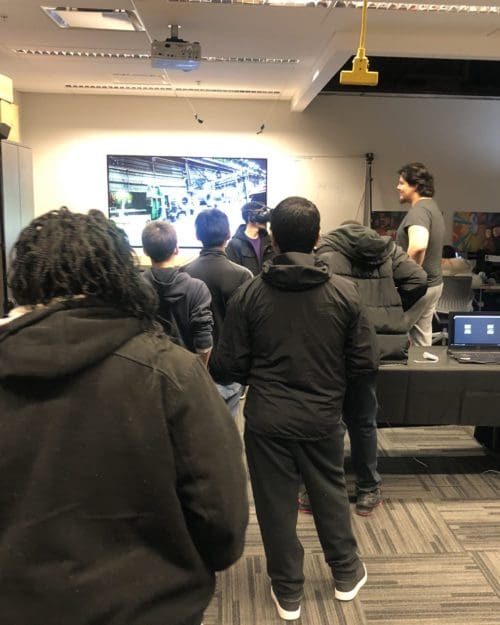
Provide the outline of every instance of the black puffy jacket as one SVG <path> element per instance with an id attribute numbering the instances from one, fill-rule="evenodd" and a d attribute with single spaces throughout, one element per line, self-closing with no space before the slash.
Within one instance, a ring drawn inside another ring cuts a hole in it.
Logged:
<path id="1" fill-rule="evenodd" d="M 289 253 L 279 255 L 264 265 L 261 275 L 240 287 L 230 301 L 219 346 L 217 361 L 213 364 L 214 375 L 226 375 L 229 381 L 236 380 L 249 386 L 244 412 L 248 427 L 257 433 L 271 436 L 313 440 L 328 436 L 338 425 L 342 417 L 342 407 L 347 378 L 372 373 L 378 369 L 378 353 L 373 329 L 362 307 L 357 287 L 353 282 L 332 274 L 327 265 L 310 254 Z"/>
<path id="2" fill-rule="evenodd" d="M 244 233 L 246 225 L 241 224 L 234 235 L 227 244 L 226 253 L 230 260 L 250 270 L 254 276 L 259 274 L 264 262 L 271 259 L 274 255 L 270 237 L 266 230 L 259 229 L 260 247 L 260 256 L 258 259 L 252 245 L 248 240 Z"/>
<path id="3" fill-rule="evenodd" d="M 317 256 L 327 263 L 334 273 L 354 280 L 358 285 L 361 298 L 377 333 L 382 361 L 404 360 L 407 354 L 408 342 L 407 328 L 404 319 L 403 311 L 411 307 L 427 291 L 427 275 L 420 265 L 408 257 L 406 253 L 389 237 L 383 237 L 373 230 L 358 224 L 347 224 L 329 233 L 323 237 L 317 250 Z"/>

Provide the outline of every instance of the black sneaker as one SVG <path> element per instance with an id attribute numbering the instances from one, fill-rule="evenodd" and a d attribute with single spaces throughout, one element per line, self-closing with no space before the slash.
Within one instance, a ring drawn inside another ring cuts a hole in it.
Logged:
<path id="1" fill-rule="evenodd" d="M 365 566 L 361 561 L 355 575 L 351 580 L 340 580 L 335 577 L 335 599 L 342 601 L 351 601 L 356 597 L 360 589 L 363 587 L 367 580 L 367 571 Z"/>
<path id="2" fill-rule="evenodd" d="M 362 493 L 358 495 L 356 500 L 355 511 L 357 515 L 364 516 L 369 516 L 377 506 L 381 505 L 383 501 L 380 488 L 378 488 L 373 491 L 366 493 Z"/>
<path id="3" fill-rule="evenodd" d="M 276 606 L 279 616 L 284 620 L 295 620 L 300 618 L 301 606 L 301 601 L 299 600 L 296 601 L 278 600 L 271 586 L 271 596 Z"/>

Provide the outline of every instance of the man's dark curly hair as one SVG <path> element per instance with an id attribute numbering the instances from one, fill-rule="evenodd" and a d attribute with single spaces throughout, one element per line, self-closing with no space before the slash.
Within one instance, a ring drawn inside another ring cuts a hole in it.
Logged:
<path id="1" fill-rule="evenodd" d="M 414 162 L 403 166 L 398 171 L 398 173 L 410 186 L 415 187 L 420 196 L 425 197 L 433 197 L 435 192 L 434 185 L 434 179 L 431 173 L 427 169 L 425 165 L 419 162 Z"/>
<path id="2" fill-rule="evenodd" d="M 142 320 L 145 328 L 152 327 L 157 309 L 157 298 L 151 287 L 140 277 L 133 250 L 129 244 L 126 234 L 100 211 L 92 209 L 86 214 L 72 212 L 65 206 L 37 217 L 21 232 L 13 250 L 13 258 L 9 278 L 9 286 L 18 305 L 47 304 L 55 298 L 70 298 L 77 295 L 89 296 Z"/>

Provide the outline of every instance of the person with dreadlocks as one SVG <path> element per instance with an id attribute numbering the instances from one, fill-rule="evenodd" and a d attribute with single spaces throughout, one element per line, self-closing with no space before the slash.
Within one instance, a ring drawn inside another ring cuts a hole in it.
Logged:
<path id="1" fill-rule="evenodd" d="M 22 231 L 14 247 L 9 282 L 17 306 L 0 325 L 0 571 L 0 610 L 2 625 L 58 624 L 198 625 L 214 591 L 214 573 L 236 562 L 242 551 L 248 512 L 245 474 L 238 431 L 200 358 L 175 345 L 154 321 L 158 302 L 152 288 L 140 278 L 133 252 L 123 231 L 96 209 L 80 215 L 63 207 L 36 218 Z"/>

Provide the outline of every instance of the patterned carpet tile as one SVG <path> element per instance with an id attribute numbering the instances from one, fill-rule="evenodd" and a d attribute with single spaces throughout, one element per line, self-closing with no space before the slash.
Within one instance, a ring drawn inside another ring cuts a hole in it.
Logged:
<path id="1" fill-rule="evenodd" d="M 378 428 L 378 440 L 381 456 L 417 455 L 436 454 L 442 456 L 450 455 L 454 456 L 463 455 L 484 455 L 483 447 L 473 438 L 474 428 L 470 426 L 421 426 L 413 427 Z"/>
<path id="2" fill-rule="evenodd" d="M 410 501 L 399 499 L 386 499 L 383 505 L 376 510 L 370 517 L 366 518 L 353 515 L 353 524 L 360 551 L 363 556 L 396 554 L 460 552 L 462 548 L 455 536 L 437 512 L 435 503 L 416 500 Z"/>
<path id="3" fill-rule="evenodd" d="M 423 482 L 438 500 L 477 499 L 500 499 L 500 473 L 496 474 L 494 469 L 488 466 L 491 459 L 486 457 L 484 461 L 484 466 L 462 466 L 453 472 L 442 473 L 438 472 L 432 472 L 425 476 L 420 476 Z"/>
<path id="4" fill-rule="evenodd" d="M 475 550 L 486 551 L 500 550 L 500 500 L 496 499 L 491 501 L 462 501 L 441 503 L 437 505 L 438 514 L 446 524 L 464 550 L 471 551 Z"/>
<path id="5" fill-rule="evenodd" d="M 388 625 L 477 625 L 498 625 L 500 612 L 500 599 L 491 586 L 471 554 L 440 554 L 438 555 L 416 555 L 409 557 L 385 558 L 366 558 L 369 578 L 362 597 L 364 611 L 369 625 L 381 624 Z"/>
<path id="6" fill-rule="evenodd" d="M 236 565 L 227 571 L 219 574 L 217 591 L 204 617 L 204 625 L 220 625 L 221 623 L 235 625 L 282 625 L 283 621 L 279 617 L 270 595 L 270 583 L 266 571 L 265 559 L 263 555 L 253 556 L 244 555 Z M 306 554 L 304 570 L 305 577 L 304 596 L 301 607 L 301 624 L 336 625 L 368 625 L 359 596 L 352 602 L 339 602 L 334 599 L 334 589 L 332 577 L 322 555 Z"/>
<path id="7" fill-rule="evenodd" d="M 487 453 L 472 437 L 473 427 L 420 427 L 379 430 L 380 470 L 383 481 L 384 503 L 368 519 L 352 514 L 353 526 L 361 555 L 368 567 L 368 582 L 354 602 L 344 603 L 333 600 L 333 582 L 318 540 L 312 516 L 300 513 L 298 517 L 298 534 L 305 548 L 305 584 L 300 625 L 500 625 L 500 457 Z M 205 615 L 204 625 L 283 625 L 271 600 L 264 554 L 254 508 L 251 503 L 250 523 L 247 531 L 245 553 L 235 566 L 219 575 L 216 593 Z M 354 494 L 354 475 L 347 473 L 348 492 Z"/>
<path id="8" fill-rule="evenodd" d="M 436 494 L 431 484 L 424 480 L 423 476 L 408 472 L 395 472 L 389 473 L 384 471 L 385 465 L 380 465 L 379 470 L 382 480 L 382 493 L 385 499 L 404 499 L 410 501 L 418 500 L 431 501 L 436 500 Z M 355 479 L 352 474 L 347 474 L 346 478 L 349 493 L 353 494 L 355 491 L 354 485 Z"/>
<path id="9" fill-rule="evenodd" d="M 500 550 L 492 552 L 476 552 L 471 554 L 486 579 L 499 598 L 500 596 Z"/>

